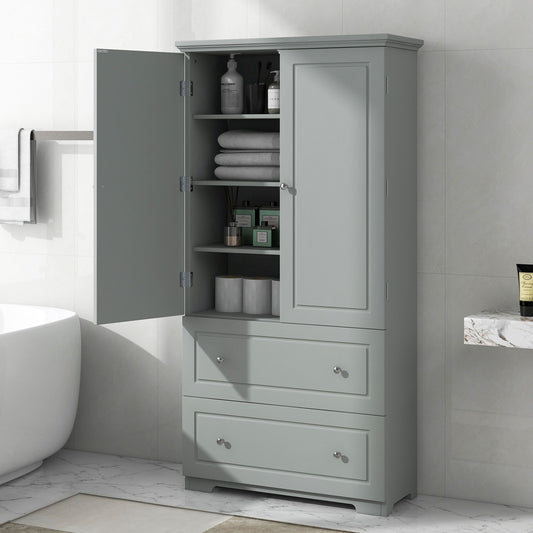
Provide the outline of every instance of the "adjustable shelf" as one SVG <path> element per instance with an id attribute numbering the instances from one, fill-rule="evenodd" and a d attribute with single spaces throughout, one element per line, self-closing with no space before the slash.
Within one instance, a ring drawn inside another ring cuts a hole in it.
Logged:
<path id="1" fill-rule="evenodd" d="M 221 180 L 217 179 L 215 180 L 197 180 L 193 181 L 193 186 L 213 186 L 226 187 L 230 186 L 243 187 L 265 187 L 280 188 L 280 181 L 267 181 L 245 180 Z"/>
<path id="2" fill-rule="evenodd" d="M 193 119 L 223 120 L 234 119 L 241 120 L 254 119 L 252 120 L 261 119 L 279 119 L 281 114 L 268 114 L 263 114 L 197 114 L 193 115 Z"/>
<path id="3" fill-rule="evenodd" d="M 221 253 L 232 254 L 262 255 L 280 255 L 280 248 L 266 248 L 250 246 L 229 247 L 222 244 L 213 244 L 209 245 L 196 246 L 192 249 L 196 252 Z"/>

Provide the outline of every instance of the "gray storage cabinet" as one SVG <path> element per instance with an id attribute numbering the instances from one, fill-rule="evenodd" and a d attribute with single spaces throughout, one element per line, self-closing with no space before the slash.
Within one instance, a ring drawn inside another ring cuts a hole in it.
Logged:
<path id="1" fill-rule="evenodd" d="M 218 485 L 353 504 L 362 513 L 388 515 L 397 500 L 416 496 L 416 53 L 423 41 L 389 35 L 300 38 L 176 43 L 181 54 L 106 50 L 96 51 L 96 322 L 101 323 L 183 314 L 183 404 L 184 472 L 188 489 L 209 491 Z M 280 131 L 281 181 L 271 182 L 216 180 L 213 174 L 218 135 L 228 129 Z M 238 52 L 239 69 L 247 81 L 256 81 L 259 61 L 281 71 L 281 110 L 279 115 L 220 115 L 219 80 L 230 52 Z M 226 191 L 238 188 L 240 198 L 256 205 L 280 202 L 280 248 L 224 248 L 221 234 L 227 218 Z M 213 282 L 218 274 L 279 277 L 281 286 L 280 317 L 216 313 Z"/>

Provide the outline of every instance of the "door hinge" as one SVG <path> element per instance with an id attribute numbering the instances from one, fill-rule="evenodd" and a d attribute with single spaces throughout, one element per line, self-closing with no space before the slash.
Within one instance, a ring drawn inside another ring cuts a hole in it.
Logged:
<path id="1" fill-rule="evenodd" d="M 189 271 L 187 272 L 182 272 L 184 271 L 180 272 L 180 287 L 185 288 L 189 288 L 193 286 L 193 273 Z"/>
<path id="2" fill-rule="evenodd" d="M 387 301 L 389 301 L 389 282 L 386 282 L 385 292 L 386 300 Z"/>
<path id="3" fill-rule="evenodd" d="M 389 94 L 389 76 L 386 76 L 385 79 L 385 90 L 386 94 Z"/>
<path id="4" fill-rule="evenodd" d="M 193 190 L 193 180 L 192 176 L 180 176 L 180 192 L 192 192 Z"/>
<path id="5" fill-rule="evenodd" d="M 189 80 L 181 80 L 180 83 L 180 96 L 193 96 L 193 82 Z"/>
<path id="6" fill-rule="evenodd" d="M 389 180 L 386 180 L 385 185 L 385 192 L 387 198 L 389 195 Z"/>

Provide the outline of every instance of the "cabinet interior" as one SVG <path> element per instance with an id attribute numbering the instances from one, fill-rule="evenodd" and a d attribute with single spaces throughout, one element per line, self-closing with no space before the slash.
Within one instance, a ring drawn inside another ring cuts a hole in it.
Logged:
<path id="1" fill-rule="evenodd" d="M 185 174 L 193 177 L 193 191 L 187 195 L 186 205 L 187 235 L 186 252 L 187 270 L 193 272 L 193 286 L 187 290 L 186 303 L 186 313 L 219 316 L 227 315 L 215 312 L 215 279 L 217 275 L 234 274 L 280 278 L 279 249 L 222 249 L 223 240 L 223 228 L 229 221 L 231 211 L 227 197 L 237 198 L 237 206 L 246 200 L 253 206 L 267 205 L 274 201 L 279 207 L 279 187 L 277 182 L 246 182 L 229 184 L 217 179 L 214 174 L 215 166 L 214 158 L 220 149 L 217 139 L 220 134 L 227 130 L 247 129 L 259 131 L 279 131 L 279 115 L 222 115 L 220 111 L 220 78 L 227 69 L 227 63 L 231 49 L 223 53 L 191 53 L 186 64 L 186 79 L 193 81 L 193 96 L 187 99 L 186 118 L 187 147 L 185 157 Z M 273 50 L 262 53 L 239 53 L 236 57 L 238 64 L 237 70 L 244 77 L 244 85 L 257 82 L 260 62 L 262 66 L 260 82 L 265 81 L 267 64 L 271 63 L 270 70 L 279 70 L 279 54 Z M 241 316 L 247 319 L 260 318 L 248 315 Z M 210 247 L 217 247 L 216 251 L 204 251 Z M 278 320 L 277 316 L 266 319 Z"/>

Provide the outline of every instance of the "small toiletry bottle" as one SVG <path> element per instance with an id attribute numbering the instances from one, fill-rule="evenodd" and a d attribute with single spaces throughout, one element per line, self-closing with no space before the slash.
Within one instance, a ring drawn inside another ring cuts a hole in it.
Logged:
<path id="1" fill-rule="evenodd" d="M 242 228 L 238 226 L 236 222 L 230 222 L 228 226 L 224 227 L 224 245 L 232 247 L 241 246 L 242 242 Z"/>
<path id="2" fill-rule="evenodd" d="M 276 114 L 280 113 L 280 81 L 279 70 L 274 70 L 274 81 L 268 86 L 267 95 L 267 109 L 269 114 Z"/>
<path id="3" fill-rule="evenodd" d="M 268 206 L 264 206 L 260 207 L 259 212 L 259 224 L 265 222 L 270 226 L 275 226 L 276 229 L 273 232 L 273 246 L 279 246 L 279 236 L 280 214 L 280 209 L 276 202 L 271 201 Z"/>
<path id="4" fill-rule="evenodd" d="M 234 58 L 235 54 L 231 52 L 230 59 L 227 64 L 228 70 L 221 78 L 221 112 L 224 114 L 238 114 L 243 113 L 243 78 L 241 74 L 236 71 L 237 63 Z"/>
<path id="5" fill-rule="evenodd" d="M 277 228 L 274 226 L 269 226 L 267 222 L 262 222 L 260 226 L 253 227 L 253 246 L 262 247 L 267 247 L 271 248 L 273 245 L 273 233 Z"/>
<path id="6" fill-rule="evenodd" d="M 253 245 L 253 229 L 257 222 L 257 208 L 250 206 L 250 201 L 243 201 L 241 207 L 237 207 L 233 209 L 233 218 L 236 222 L 238 226 L 242 228 L 242 245 Z"/>

